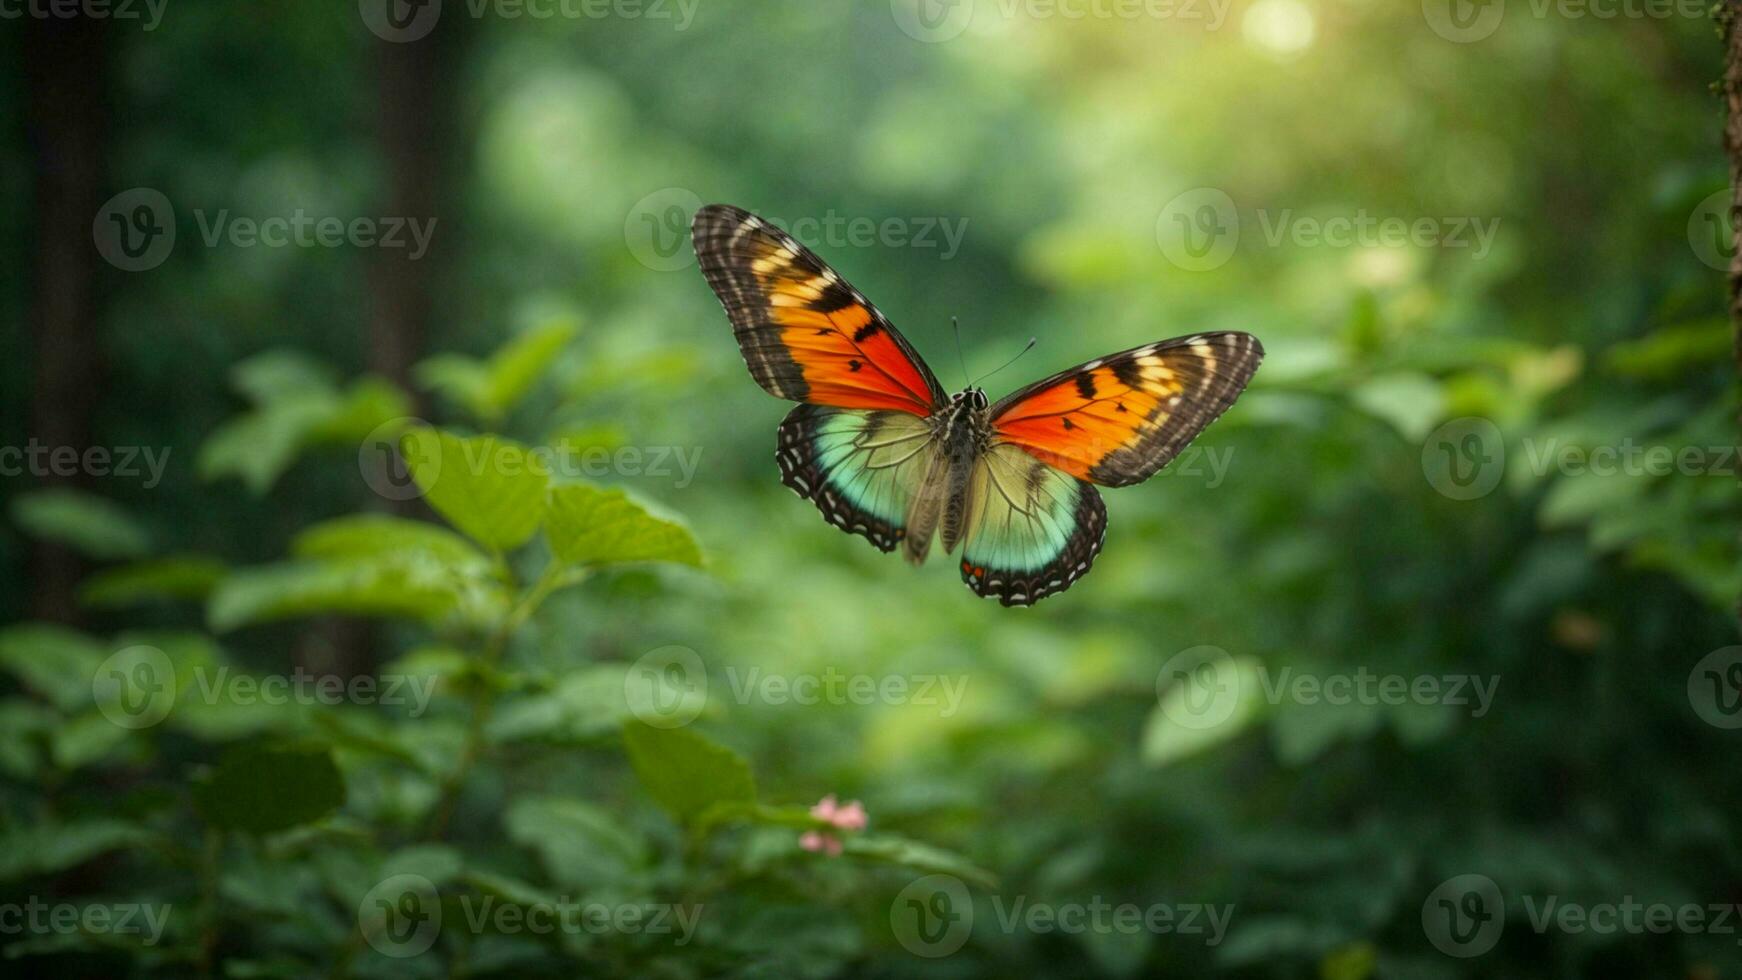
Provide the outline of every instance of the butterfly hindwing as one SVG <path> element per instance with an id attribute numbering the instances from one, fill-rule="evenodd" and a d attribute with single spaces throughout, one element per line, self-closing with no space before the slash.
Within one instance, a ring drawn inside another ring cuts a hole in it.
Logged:
<path id="1" fill-rule="evenodd" d="M 827 521 L 845 531 L 864 536 L 885 553 L 894 550 L 906 535 L 906 519 L 912 502 L 937 452 L 934 434 L 923 418 L 895 410 L 859 410 L 800 404 L 779 426 L 777 456 L 784 484 L 815 503 Z"/>
<path id="2" fill-rule="evenodd" d="M 1081 479 L 1112 488 L 1139 483 L 1158 471 L 1231 405 L 1250 379 L 1264 355 L 1257 338 L 1242 332 L 1219 332 L 1178 338 L 1129 350 L 1064 371 L 1015 392 L 992 407 L 992 423 L 997 441 L 1018 446 L 1038 459 Z"/>
<path id="3" fill-rule="evenodd" d="M 1106 529 L 1106 510 L 1095 487 L 1037 459 L 1013 445 L 993 445 L 976 461 L 968 486 L 968 526 L 960 568 L 964 582 L 978 595 L 997 597 L 1003 605 L 1029 605 L 1066 588 L 1088 571 L 1101 547 Z"/>
<path id="4" fill-rule="evenodd" d="M 701 270 L 729 316 L 742 353 L 755 381 L 770 393 L 788 400 L 847 408 L 899 411 L 924 416 L 947 400 L 941 386 L 905 338 L 860 293 L 802 244 L 757 216 L 736 207 L 715 204 L 698 210 L 692 224 L 692 237 Z"/>

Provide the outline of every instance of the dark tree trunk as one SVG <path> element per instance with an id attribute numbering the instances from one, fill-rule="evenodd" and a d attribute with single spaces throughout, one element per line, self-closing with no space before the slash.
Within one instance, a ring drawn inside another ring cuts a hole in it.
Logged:
<path id="1" fill-rule="evenodd" d="M 370 323 L 368 361 L 370 368 L 410 390 L 410 368 L 422 355 L 429 335 L 440 263 L 451 251 L 451 239 L 458 230 L 445 212 L 451 199 L 448 181 L 458 138 L 458 112 L 454 98 L 466 18 L 449 17 L 425 37 L 404 43 L 379 42 L 376 54 L 378 103 L 377 124 L 385 178 L 385 215 L 434 224 L 427 253 L 414 258 L 415 248 L 377 248 L 371 266 L 372 317 Z"/>
<path id="2" fill-rule="evenodd" d="M 32 368 L 30 436 L 48 447 L 89 447 L 101 377 L 97 339 L 99 258 L 91 228 L 103 201 L 107 121 L 108 19 L 87 17 L 25 17 L 20 27 L 27 92 L 26 134 L 32 160 L 34 228 L 27 317 L 31 336 Z M 81 572 L 78 556 L 62 546 L 40 541 L 32 554 L 33 614 L 42 619 L 71 623 L 78 617 L 75 587 Z M 45 475 L 43 481 L 77 484 L 84 477 Z"/>

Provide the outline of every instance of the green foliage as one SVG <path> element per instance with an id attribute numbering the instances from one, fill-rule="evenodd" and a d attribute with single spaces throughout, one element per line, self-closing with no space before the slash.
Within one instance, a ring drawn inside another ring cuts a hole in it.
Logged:
<path id="1" fill-rule="evenodd" d="M 711 808 L 754 803 L 756 796 L 754 781 L 747 761 L 733 751 L 686 729 L 662 729 L 631 723 L 623 728 L 623 739 L 629 760 L 644 787 L 657 803 L 680 822 L 697 823 Z"/>
<path id="2" fill-rule="evenodd" d="M 259 834 L 272 833 L 316 821 L 342 806 L 345 796 L 344 782 L 328 748 L 319 745 L 262 743 L 241 746 L 228 751 L 208 779 L 193 786 L 195 808 L 215 828 Z"/>
<path id="3" fill-rule="evenodd" d="M 527 395 L 550 368 L 555 357 L 575 336 L 577 328 L 572 322 L 557 321 L 524 331 L 486 361 L 450 353 L 430 358 L 416 366 L 416 375 L 420 383 L 452 399 L 483 424 L 495 425 Z"/>
<path id="4" fill-rule="evenodd" d="M 200 476 L 209 480 L 236 478 L 257 496 L 269 490 L 302 452 L 314 447 L 355 446 L 377 428 L 409 414 L 410 402 L 400 390 L 380 379 L 364 378 L 341 390 L 317 361 L 294 351 L 269 351 L 238 364 L 232 373 L 232 385 L 252 403 L 252 410 L 231 420 L 210 435 L 201 448 L 198 461 Z"/>
<path id="5" fill-rule="evenodd" d="M 582 484 L 565 484 L 550 489 L 546 527 L 554 555 L 564 562 L 586 565 L 632 562 L 671 562 L 695 566 L 701 564 L 700 550 L 689 531 L 680 524 L 653 515 L 616 488 L 610 490 Z"/>
<path id="6" fill-rule="evenodd" d="M 164 31 L 113 31 L 113 169 L 173 200 L 178 244 L 159 268 L 104 278 L 96 442 L 171 449 L 162 484 L 84 473 L 76 509 L 6 476 L 11 622 L 0 629 L 0 879 L 8 892 L 78 906 L 157 902 L 174 909 L 161 943 L 87 932 L 0 936 L 15 973 L 99 977 L 1002 976 L 1321 978 L 1728 977 L 1734 936 L 1533 928 L 1523 901 L 1725 903 L 1738 891 L 1735 734 L 1698 713 L 1702 658 L 1735 642 L 1738 521 L 1729 299 L 1701 204 L 1727 186 L 1712 98 L 1722 48 L 1702 17 L 1577 18 L 1513 5 L 1492 37 L 1457 44 L 1433 29 L 1445 5 L 1269 0 L 1228 6 L 1223 19 L 1038 16 L 1023 3 L 707 5 L 682 32 L 652 18 L 473 18 L 443 4 L 439 35 L 394 49 L 442 59 L 455 96 L 422 115 L 448 134 L 439 228 L 411 395 L 364 367 L 390 362 L 392 257 L 372 248 L 202 246 L 199 226 L 215 218 L 381 214 L 405 161 L 351 122 L 383 113 L 379 41 L 351 5 L 285 5 L 259 20 L 216 5 L 171 5 Z M 1094 569 L 1068 592 L 1025 611 L 973 601 L 946 562 L 915 569 L 827 526 L 780 484 L 770 454 L 784 406 L 758 390 L 687 250 L 688 192 L 749 206 L 793 229 L 881 307 L 954 388 L 954 314 L 970 378 L 1040 337 L 1036 350 L 985 383 L 990 395 L 1106 352 L 1206 329 L 1250 329 L 1270 351 L 1251 391 L 1154 481 L 1105 493 L 1110 527 Z M 1230 905 L 1227 934 L 1042 930 L 1000 919 L 1019 898 L 1029 907 Z M 538 934 L 476 919 L 485 901 L 513 916 L 565 902 L 702 908 L 689 939 L 619 929 Z M 1504 891 L 1499 944 L 1467 959 L 1434 948 L 1423 921 L 1436 885 L 1479 872 Z M 1287 694 L 1290 676 L 1496 679 L 1492 705 L 1332 703 Z M 80 631 L 31 622 L 30 554 L 45 540 L 92 559 Z M 916 878 L 956 878 L 974 915 L 963 947 L 933 960 L 900 929 Z M 427 951 L 393 956 L 367 927 L 396 874 L 428 881 L 443 924 Z M 1486 246 L 1413 241 L 1329 245 L 1293 232 L 1358 215 L 1493 229 Z M 1182 650 L 1225 649 L 1239 696 L 1224 708 L 1165 669 Z M 1698 452 L 1671 472 L 1592 472 L 1589 459 L 1626 443 Z M 1162 244 L 1181 220 L 1200 233 L 1237 231 L 1222 265 L 1182 262 Z M 1499 464 L 1479 496 L 1435 484 L 1447 448 Z M 811 813 L 823 796 L 862 800 L 870 826 L 842 832 Z M 973 18 L 943 44 L 915 40 L 898 15 Z M 390 494 L 368 466 L 398 445 L 414 481 Z M 1225 192 L 1237 215 L 1169 210 L 1195 188 Z M 2 361 L 18 418 L 33 387 L 23 354 Z M 301 675 L 342 686 L 270 702 L 260 692 Z M 1439 439 L 1458 419 L 1491 423 L 1494 443 Z M 14 226 L 31 228 L 32 181 L 13 179 Z M 12 276 L 13 310 L 29 310 L 35 277 Z"/>
<path id="7" fill-rule="evenodd" d="M 115 559 L 136 558 L 150 551 L 150 541 L 147 532 L 123 510 L 104 498 L 76 490 L 58 489 L 40 491 L 19 495 L 11 501 L 11 517 L 18 526 L 35 537 L 68 545 L 84 555 L 97 559 Z"/>
<path id="8" fill-rule="evenodd" d="M 550 475 L 543 461 L 520 445 L 491 436 L 463 438 L 441 431 L 419 428 L 403 436 L 403 451 L 410 471 L 432 508 L 462 532 L 491 549 L 510 549 L 523 544 L 536 532 L 544 516 L 544 500 Z"/>

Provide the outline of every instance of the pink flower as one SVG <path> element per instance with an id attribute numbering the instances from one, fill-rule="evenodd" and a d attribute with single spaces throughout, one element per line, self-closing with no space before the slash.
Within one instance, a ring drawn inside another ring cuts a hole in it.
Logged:
<path id="1" fill-rule="evenodd" d="M 831 856 L 839 856 L 842 852 L 843 846 L 841 841 L 836 837 L 812 830 L 805 832 L 801 837 L 799 843 L 802 849 L 813 852 L 825 852 Z"/>
<path id="2" fill-rule="evenodd" d="M 829 794 L 810 809 L 810 816 L 830 826 L 826 829 L 806 831 L 800 838 L 800 847 L 808 851 L 826 853 L 832 856 L 841 855 L 843 846 L 840 839 L 833 831 L 863 831 L 867 825 L 867 815 L 861 803 L 855 799 L 844 805 L 838 804 L 835 794 Z"/>

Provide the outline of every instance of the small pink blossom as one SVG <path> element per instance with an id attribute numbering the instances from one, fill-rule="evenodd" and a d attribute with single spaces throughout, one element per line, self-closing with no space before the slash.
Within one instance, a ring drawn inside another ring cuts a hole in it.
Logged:
<path id="1" fill-rule="evenodd" d="M 800 837 L 799 846 L 808 851 L 826 853 L 833 856 L 841 855 L 843 846 L 839 837 L 833 831 L 864 831 L 868 822 L 866 813 L 860 801 L 854 800 L 843 805 L 839 804 L 834 794 L 828 794 L 808 811 L 812 817 L 829 825 L 829 829 L 808 830 Z"/>
<path id="2" fill-rule="evenodd" d="M 823 852 L 835 857 L 842 853 L 843 846 L 841 841 L 836 837 L 812 830 L 805 832 L 801 837 L 799 843 L 802 849 L 813 852 Z"/>

